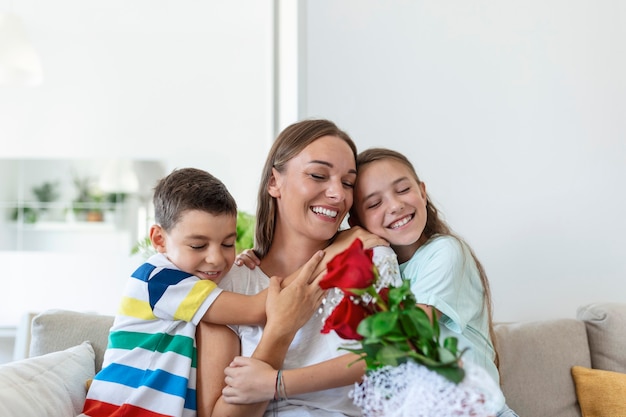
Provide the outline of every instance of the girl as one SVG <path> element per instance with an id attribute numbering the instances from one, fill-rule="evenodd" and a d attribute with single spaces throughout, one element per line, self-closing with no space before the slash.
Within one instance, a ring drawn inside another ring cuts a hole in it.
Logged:
<path id="1" fill-rule="evenodd" d="M 461 349 L 468 348 L 462 360 L 480 365 L 499 383 L 498 363 L 492 319 L 491 299 L 488 279 L 482 266 L 467 243 L 452 232 L 448 226 L 440 217 L 437 209 L 427 195 L 425 184 L 419 178 L 413 166 L 405 156 L 389 149 L 373 148 L 360 153 L 357 158 L 358 176 L 355 189 L 355 203 L 350 211 L 350 225 L 361 225 L 369 231 L 387 240 L 397 255 L 403 278 L 410 280 L 412 290 L 419 305 L 430 315 L 436 315 L 440 324 L 442 340 L 449 336 L 457 337 Z M 502 407 L 497 416 L 515 416 L 514 412 L 507 407 L 502 396 Z"/>

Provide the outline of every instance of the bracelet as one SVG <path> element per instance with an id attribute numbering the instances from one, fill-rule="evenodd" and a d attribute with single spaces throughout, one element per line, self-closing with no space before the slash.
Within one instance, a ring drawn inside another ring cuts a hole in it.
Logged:
<path id="1" fill-rule="evenodd" d="M 277 371 L 277 374 L 275 382 L 275 387 L 274 400 L 277 401 L 279 400 L 279 388 L 280 380 L 282 376 L 282 369 Z"/>
<path id="2" fill-rule="evenodd" d="M 283 370 L 281 368 L 277 373 L 276 379 L 275 386 L 274 400 L 278 401 L 279 400 L 287 400 L 288 398 L 286 392 L 286 388 L 284 382 L 283 374 Z"/>
<path id="3" fill-rule="evenodd" d="M 281 399 L 284 400 L 288 400 L 287 394 L 286 391 L 286 387 L 284 381 L 284 375 L 281 371 L 280 380 L 280 385 L 279 383 L 281 390 Z"/>

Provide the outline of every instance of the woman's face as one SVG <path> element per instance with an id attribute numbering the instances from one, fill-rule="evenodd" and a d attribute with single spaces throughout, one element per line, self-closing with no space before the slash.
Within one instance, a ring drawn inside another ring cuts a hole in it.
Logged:
<path id="1" fill-rule="evenodd" d="M 424 183 L 418 183 L 410 169 L 403 164 L 393 159 L 384 159 L 366 164 L 360 169 L 355 191 L 355 210 L 363 226 L 369 231 L 389 241 L 392 246 L 415 246 L 421 244 L 419 240 L 426 225 L 427 215 L 426 207 L 427 199 Z"/>
<path id="2" fill-rule="evenodd" d="M 305 235 L 312 239 L 323 241 L 329 240 L 337 231 L 343 219 L 351 207 L 353 200 L 353 189 L 356 178 L 356 165 L 353 152 L 346 142 L 336 136 L 323 136 L 310 144 L 286 164 L 285 170 L 281 173 L 274 168 L 268 191 L 277 201 L 277 226 L 284 226 L 286 230 L 295 231 Z"/>

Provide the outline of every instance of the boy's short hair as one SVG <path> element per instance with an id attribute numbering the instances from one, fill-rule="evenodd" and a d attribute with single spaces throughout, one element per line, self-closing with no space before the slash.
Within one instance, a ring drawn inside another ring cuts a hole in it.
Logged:
<path id="1" fill-rule="evenodd" d="M 166 232 L 172 229 L 180 219 L 181 215 L 188 210 L 200 210 L 215 215 L 237 215 L 237 206 L 235 200 L 221 181 L 206 171 L 194 168 L 183 168 L 175 170 L 165 177 L 159 180 L 154 190 L 153 200 L 155 212 L 155 220 Z"/>

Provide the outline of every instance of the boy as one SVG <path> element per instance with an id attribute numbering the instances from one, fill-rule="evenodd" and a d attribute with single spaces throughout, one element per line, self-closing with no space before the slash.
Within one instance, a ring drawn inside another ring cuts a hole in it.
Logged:
<path id="1" fill-rule="evenodd" d="M 156 224 L 150 228 L 150 239 L 157 252 L 132 274 L 110 333 L 102 370 L 95 377 L 88 392 L 83 414 L 94 417 L 110 416 L 196 416 L 196 359 L 195 336 L 196 327 L 201 320 L 217 324 L 264 324 L 266 292 L 251 296 L 222 291 L 217 285 L 230 269 L 235 258 L 236 223 L 237 209 L 236 203 L 221 181 L 204 171 L 192 168 L 176 170 L 158 182 L 153 196 Z"/>

